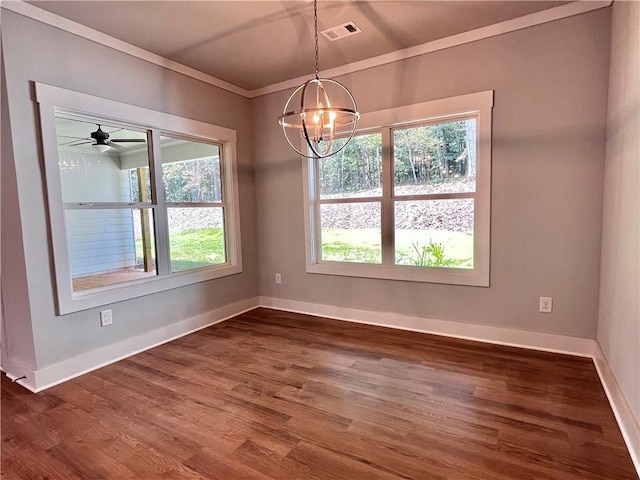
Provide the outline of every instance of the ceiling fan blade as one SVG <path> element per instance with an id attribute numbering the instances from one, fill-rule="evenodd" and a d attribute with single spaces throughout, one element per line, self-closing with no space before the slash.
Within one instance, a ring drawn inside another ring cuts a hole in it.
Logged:
<path id="1" fill-rule="evenodd" d="M 111 142 L 117 142 L 124 143 L 122 142 L 137 143 L 143 143 L 147 141 L 144 139 L 110 139 Z"/>
<path id="2" fill-rule="evenodd" d="M 76 142 L 71 142 L 67 144 L 64 145 L 66 146 L 70 146 L 70 147 L 74 146 L 78 146 L 86 144 L 90 144 L 93 143 L 93 140 L 86 140 L 82 141 Z"/>
<path id="3" fill-rule="evenodd" d="M 85 140 L 90 141 L 91 139 L 87 137 L 83 137 L 67 135 L 57 135 L 58 138 L 70 138 L 78 140 Z"/>

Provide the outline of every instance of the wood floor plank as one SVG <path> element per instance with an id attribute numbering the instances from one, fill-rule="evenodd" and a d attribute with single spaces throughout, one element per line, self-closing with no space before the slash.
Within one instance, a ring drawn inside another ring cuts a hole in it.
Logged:
<path id="1" fill-rule="evenodd" d="M 327 445 L 320 445 L 305 441 L 301 441 L 292 452 L 287 456 L 318 472 L 327 471 L 333 475 L 345 480 L 360 478 L 364 478 L 372 480 L 396 480 L 406 478 L 413 478 L 407 475 L 398 476 L 391 472 L 386 468 L 379 468 L 383 466 L 373 461 L 363 462 L 361 458 L 350 452 L 337 452 Z M 422 477 L 432 480 L 442 480 L 442 478 L 434 475 L 427 477 Z"/>
<path id="2" fill-rule="evenodd" d="M 340 477 L 334 475 L 330 472 L 315 470 L 286 456 L 282 456 L 257 443 L 252 440 L 247 440 L 241 447 L 234 452 L 234 456 L 240 462 L 252 465 L 252 468 L 260 472 L 269 478 L 288 479 L 323 480 L 339 480 Z"/>
<path id="3" fill-rule="evenodd" d="M 192 469 L 197 471 L 204 475 L 210 475 L 214 478 L 219 479 L 271 480 L 267 476 L 252 468 L 246 463 L 236 461 L 232 456 L 224 454 L 218 450 L 208 447 L 204 447 L 185 462 L 185 465 Z"/>
<path id="4" fill-rule="evenodd" d="M 404 480 L 638 480 L 592 360 L 356 324 L 265 309 L 258 309 L 108 366 L 34 395 L 2 376 L 2 479 L 61 479 L 310 480 Z"/>
<path id="5" fill-rule="evenodd" d="M 6 479 L 15 478 L 23 480 L 28 479 L 40 479 L 45 478 L 53 480 L 82 480 L 82 477 L 71 468 L 51 455 L 50 450 L 30 447 L 29 441 L 19 440 L 15 437 L 5 436 L 5 427 L 3 424 L 2 455 L 2 461 L 0 469 L 2 480 Z M 46 477 L 43 475 L 46 471 Z"/>

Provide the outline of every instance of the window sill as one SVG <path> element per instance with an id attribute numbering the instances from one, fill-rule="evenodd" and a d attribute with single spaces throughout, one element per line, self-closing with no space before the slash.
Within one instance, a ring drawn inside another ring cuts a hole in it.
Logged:
<path id="1" fill-rule="evenodd" d="M 307 265 L 306 273 L 390 280 L 472 286 L 489 287 L 489 277 L 488 268 L 485 272 L 481 268 L 469 269 L 430 267 L 398 266 L 375 265 L 354 263 L 322 262 L 314 264 Z"/>
<path id="2" fill-rule="evenodd" d="M 93 289 L 74 292 L 69 300 L 63 299 L 59 306 L 59 313 L 62 315 L 106 305 L 189 285 L 241 273 L 243 268 L 239 265 L 226 265 L 201 268 L 196 270 L 180 272 L 176 272 L 167 276 L 159 276 L 110 285 Z"/>

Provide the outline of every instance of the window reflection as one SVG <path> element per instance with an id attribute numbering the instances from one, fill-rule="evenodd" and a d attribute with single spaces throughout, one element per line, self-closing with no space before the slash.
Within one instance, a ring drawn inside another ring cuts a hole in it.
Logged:
<path id="1" fill-rule="evenodd" d="M 153 197 L 149 175 L 149 163 L 146 132 L 88 120 L 84 121 L 56 115 L 56 127 L 58 147 L 58 160 L 69 250 L 71 275 L 74 292 L 96 288 L 156 275 L 152 208 L 134 208 L 132 204 L 146 204 L 151 202 Z"/>

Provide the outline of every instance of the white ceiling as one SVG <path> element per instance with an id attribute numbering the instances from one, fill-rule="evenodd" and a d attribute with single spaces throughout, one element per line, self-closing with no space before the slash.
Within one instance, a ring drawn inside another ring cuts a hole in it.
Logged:
<path id="1" fill-rule="evenodd" d="M 100 0 L 68 1 L 47 0 L 26 2 L 166 58 L 190 67 L 247 90 L 253 90 L 312 73 L 314 69 L 313 26 L 313 3 L 309 0 L 217 1 L 104 1 Z M 516 18 L 568 3 L 561 1 L 470 1 L 392 0 L 354 1 L 320 0 L 318 5 L 319 31 L 352 21 L 361 29 L 361 33 L 333 42 L 319 35 L 320 71 L 337 67 Z"/>

